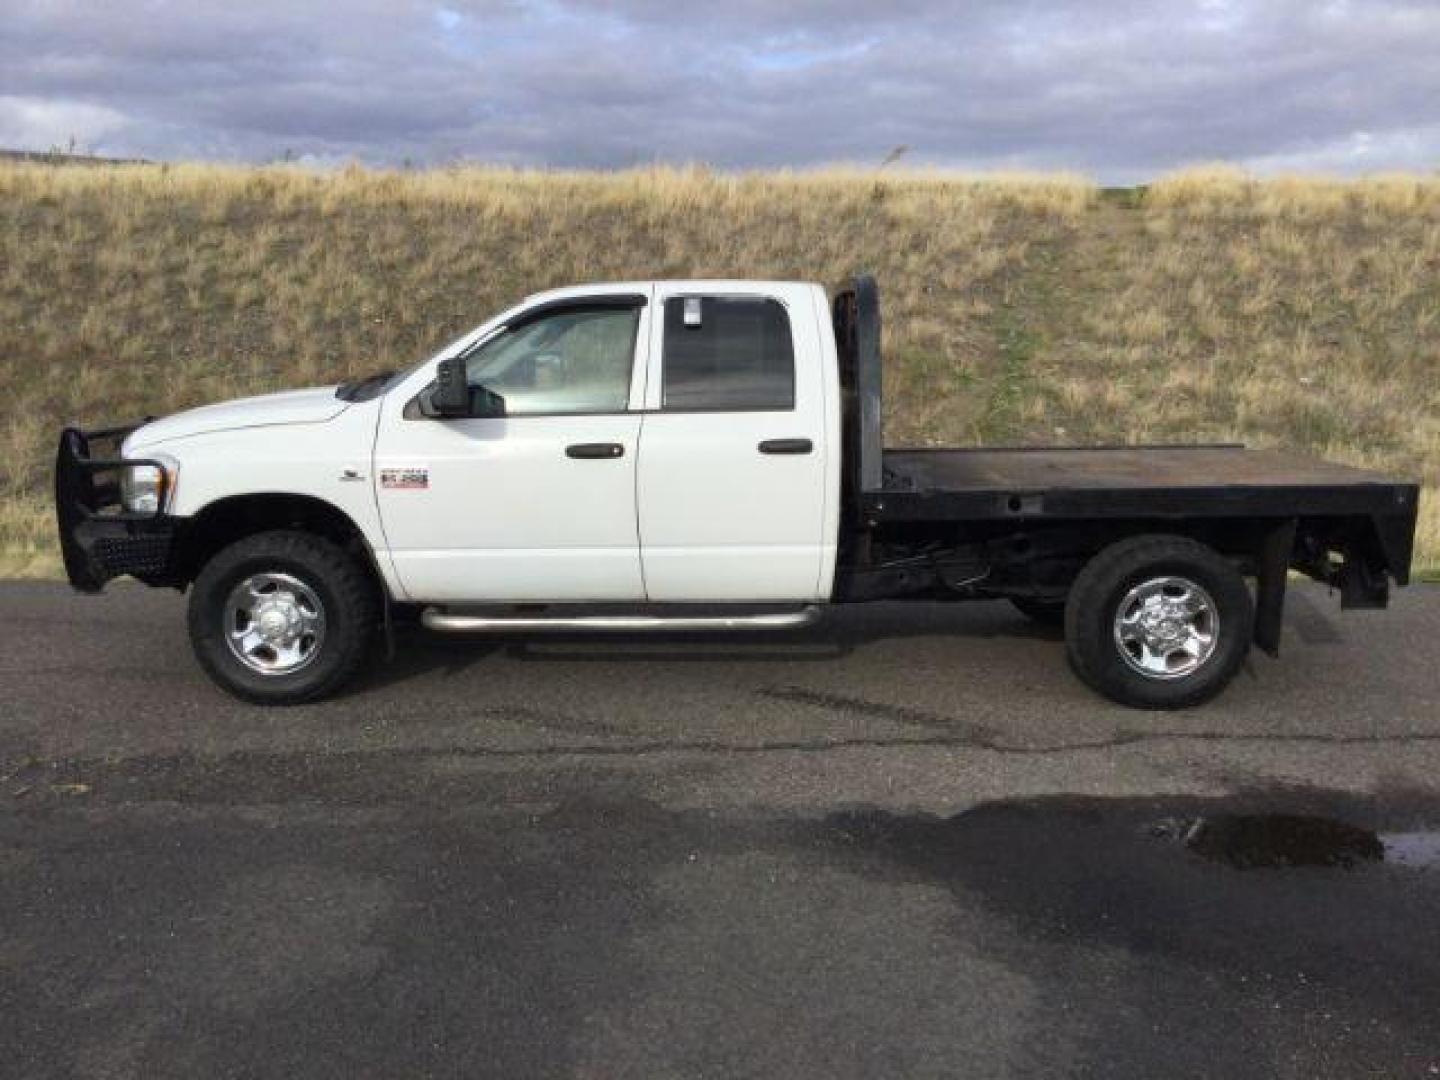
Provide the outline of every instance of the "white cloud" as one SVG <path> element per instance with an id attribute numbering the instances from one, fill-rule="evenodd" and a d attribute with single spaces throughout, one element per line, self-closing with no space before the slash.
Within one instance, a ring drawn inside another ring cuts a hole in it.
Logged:
<path id="1" fill-rule="evenodd" d="M 1440 168 L 1440 124 L 1380 133 L 1360 130 L 1338 139 L 1280 153 L 1253 157 L 1243 163 L 1260 174 L 1294 173 L 1337 173 L 1350 175 L 1388 171 L 1435 171 Z"/>
<path id="2" fill-rule="evenodd" d="M 104 138 L 124 129 L 129 122 L 125 115 L 114 109 L 82 102 L 0 94 L 0 146 L 16 149 L 38 150 L 63 149 L 72 145 L 81 150 L 103 149 Z"/>

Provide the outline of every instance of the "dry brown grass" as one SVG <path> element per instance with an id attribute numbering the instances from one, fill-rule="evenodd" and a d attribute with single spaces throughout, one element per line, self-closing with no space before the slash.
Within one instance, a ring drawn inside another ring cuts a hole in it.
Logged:
<path id="1" fill-rule="evenodd" d="M 0 390 L 7 402 L 0 438 L 0 571 L 31 574 L 55 572 L 45 489 L 54 430 L 69 418 L 95 423 L 407 363 L 521 295 L 553 285 L 610 278 L 685 276 L 795 277 L 834 282 L 860 266 L 875 270 L 885 292 L 889 438 L 898 443 L 1240 439 L 1291 446 L 1424 478 L 1427 492 L 1420 561 L 1440 561 L 1440 179 L 1254 180 L 1230 169 L 1197 170 L 1161 180 L 1134 206 L 1072 176 L 964 177 L 935 172 L 718 174 L 701 169 L 585 174 L 463 169 L 414 173 L 146 166 L 80 168 L 0 165 Z"/>

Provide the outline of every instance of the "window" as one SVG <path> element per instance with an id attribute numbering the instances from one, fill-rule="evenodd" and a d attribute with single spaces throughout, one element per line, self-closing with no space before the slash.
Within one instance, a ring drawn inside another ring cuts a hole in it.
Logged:
<path id="1" fill-rule="evenodd" d="M 663 376 L 663 408 L 678 410 L 772 411 L 794 409 L 795 385 L 794 359 L 789 322 L 784 307 L 775 300 L 762 298 L 676 297 L 665 301 Z"/>
<path id="2" fill-rule="evenodd" d="M 542 315 L 503 332 L 466 358 L 467 384 L 484 387 L 504 397 L 506 415 L 624 412 L 628 406 L 639 307 L 577 305 Z"/>

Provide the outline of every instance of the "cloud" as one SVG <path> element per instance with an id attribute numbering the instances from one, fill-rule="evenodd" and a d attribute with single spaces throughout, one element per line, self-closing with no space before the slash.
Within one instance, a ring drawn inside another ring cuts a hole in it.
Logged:
<path id="1" fill-rule="evenodd" d="M 80 125 L 110 153 L 267 159 L 283 152 L 384 162 L 468 159 L 555 166 L 615 166 L 655 160 L 706 161 L 724 168 L 878 161 L 895 145 L 909 144 L 914 161 L 964 167 L 1070 168 L 1125 182 L 1192 161 L 1231 159 L 1273 169 L 1298 164 L 1347 171 L 1440 166 L 1440 6 L 1420 0 L 978 0 L 944 3 L 927 0 L 733 0 L 687 4 L 671 0 L 338 0 L 311 6 L 278 0 L 155 0 L 91 5 L 72 0 L 11 0 L 0 47 L 0 93 L 15 105 L 0 114 L 0 139 L 12 145 L 48 145 L 62 121 Z"/>
<path id="2" fill-rule="evenodd" d="M 1300 145 L 1283 152 L 1257 156 L 1251 160 L 1251 166 L 1261 173 L 1370 173 L 1390 170 L 1432 172 L 1440 167 L 1440 123 L 1411 127 L 1377 134 L 1362 129 L 1343 139 L 1320 141 L 1310 145 Z"/>
<path id="3" fill-rule="evenodd" d="M 0 99 L 0 146 L 48 150 L 73 146 L 78 149 L 90 149 L 102 143 L 106 137 L 125 128 L 129 120 L 121 113 L 108 107 L 66 100 L 3 95 Z"/>

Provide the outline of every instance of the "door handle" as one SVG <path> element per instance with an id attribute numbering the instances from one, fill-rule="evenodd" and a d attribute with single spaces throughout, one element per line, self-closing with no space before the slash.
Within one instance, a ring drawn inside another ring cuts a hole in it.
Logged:
<path id="1" fill-rule="evenodd" d="M 622 444 L 616 443 L 583 443 L 568 445 L 565 450 L 566 456 L 573 459 L 591 460 L 596 459 L 615 459 L 623 456 L 624 448 Z"/>
<path id="2" fill-rule="evenodd" d="M 813 449 L 812 439 L 804 438 L 784 438 L 767 440 L 760 442 L 758 448 L 761 454 L 790 454 L 794 455 L 811 453 Z"/>

